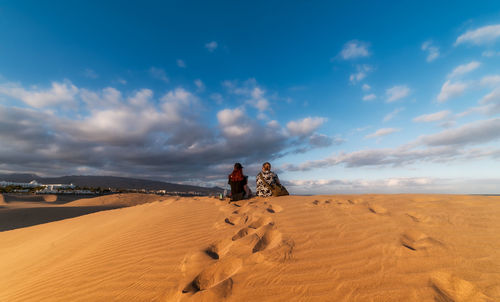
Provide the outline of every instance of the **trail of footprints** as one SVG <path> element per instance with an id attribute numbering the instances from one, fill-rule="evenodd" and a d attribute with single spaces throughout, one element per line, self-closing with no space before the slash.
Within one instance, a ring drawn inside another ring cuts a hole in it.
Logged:
<path id="1" fill-rule="evenodd" d="M 479 301 L 492 302 L 493 300 L 480 291 L 475 285 L 451 273 L 443 271 L 436 271 L 431 274 L 429 278 L 429 284 L 434 291 L 436 301 Z M 413 252 L 424 251 L 428 251 L 433 248 L 438 247 L 444 247 L 443 243 L 431 237 L 426 234 L 415 229 L 408 229 L 400 235 L 400 244 Z M 344 209 L 354 205 L 360 204 L 358 200 L 351 199 L 345 200 L 334 200 L 328 199 L 323 201 L 315 200 L 311 203 L 314 206 L 328 207 L 333 205 Z M 377 216 L 390 216 L 391 214 L 387 209 L 375 203 L 369 203 L 363 202 L 362 205 L 366 207 L 368 211 Z M 423 214 L 414 211 L 410 211 L 404 214 L 411 219 L 414 223 L 429 223 L 431 218 Z"/>
<path id="2" fill-rule="evenodd" d="M 255 200 L 244 203 L 231 203 L 236 209 L 224 221 L 229 225 L 240 229 L 230 238 L 226 238 L 210 244 L 204 252 L 216 261 L 204 269 L 183 289 L 182 293 L 194 293 L 207 290 L 214 291 L 219 298 L 224 298 L 231 294 L 233 283 L 232 277 L 244 267 L 246 263 L 279 260 L 283 261 L 291 257 L 294 245 L 293 241 L 289 239 L 284 239 L 273 219 L 273 214 L 281 212 L 283 207 L 260 200 Z"/>

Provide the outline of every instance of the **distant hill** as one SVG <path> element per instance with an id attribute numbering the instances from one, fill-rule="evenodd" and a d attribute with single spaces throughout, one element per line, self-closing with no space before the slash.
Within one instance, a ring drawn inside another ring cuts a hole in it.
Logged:
<path id="1" fill-rule="evenodd" d="M 35 174 L 0 174 L 0 181 L 23 182 L 29 182 L 33 180 L 43 184 L 67 184 L 71 183 L 80 187 L 91 187 L 95 188 L 100 187 L 104 188 L 127 189 L 167 190 L 168 191 L 187 192 L 192 191 L 201 192 L 206 194 L 213 193 L 218 193 L 223 191 L 223 189 L 218 187 L 205 187 L 186 185 L 157 181 L 131 178 L 108 176 L 71 176 L 53 177 L 49 178 L 41 177 Z"/>

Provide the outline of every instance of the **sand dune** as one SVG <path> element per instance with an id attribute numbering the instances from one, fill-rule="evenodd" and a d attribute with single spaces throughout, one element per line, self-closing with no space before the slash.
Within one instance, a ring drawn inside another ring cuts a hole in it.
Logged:
<path id="1" fill-rule="evenodd" d="M 61 209 L 119 206 L 115 209 L 8 231 L 0 232 L 0 301 L 354 301 L 500 301 L 500 197 L 441 195 L 389 195 L 291 196 L 275 198 L 256 198 L 231 204 L 211 198 L 164 198 L 141 195 L 118 195 L 71 202 Z"/>

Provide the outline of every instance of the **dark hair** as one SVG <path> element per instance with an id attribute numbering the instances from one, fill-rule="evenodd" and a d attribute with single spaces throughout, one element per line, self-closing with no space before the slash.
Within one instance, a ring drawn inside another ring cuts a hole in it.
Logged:
<path id="1" fill-rule="evenodd" d="M 241 163 L 238 162 L 234 164 L 234 168 L 235 170 L 238 169 L 238 170 L 243 168 L 243 165 L 242 167 Z"/>
<path id="2" fill-rule="evenodd" d="M 262 166 L 264 168 L 267 166 L 269 166 L 269 171 L 271 168 L 271 164 L 269 162 L 265 162 Z"/>

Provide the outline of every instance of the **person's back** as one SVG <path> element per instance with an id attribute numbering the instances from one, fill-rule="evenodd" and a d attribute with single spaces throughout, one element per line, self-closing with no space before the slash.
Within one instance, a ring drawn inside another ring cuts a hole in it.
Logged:
<path id="1" fill-rule="evenodd" d="M 257 184 L 256 192 L 257 196 L 266 197 L 272 196 L 272 192 L 271 187 L 275 184 L 279 184 L 280 182 L 278 177 L 275 173 L 271 171 L 271 164 L 267 162 L 262 165 L 262 171 L 257 175 L 256 180 L 256 186 Z"/>
<path id="2" fill-rule="evenodd" d="M 242 166 L 239 162 L 234 165 L 234 169 L 232 173 L 228 175 L 228 183 L 231 187 L 231 200 L 233 201 L 240 200 L 246 197 L 250 197 L 250 193 L 247 187 L 248 177 L 243 174 Z"/>

